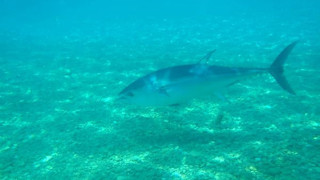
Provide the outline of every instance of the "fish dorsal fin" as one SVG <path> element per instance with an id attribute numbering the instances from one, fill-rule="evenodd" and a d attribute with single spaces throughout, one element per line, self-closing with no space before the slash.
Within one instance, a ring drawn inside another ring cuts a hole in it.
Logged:
<path id="1" fill-rule="evenodd" d="M 203 57 L 198 61 L 198 64 L 207 64 L 212 55 L 216 50 L 215 48 L 214 50 L 213 50 L 209 52 Z"/>

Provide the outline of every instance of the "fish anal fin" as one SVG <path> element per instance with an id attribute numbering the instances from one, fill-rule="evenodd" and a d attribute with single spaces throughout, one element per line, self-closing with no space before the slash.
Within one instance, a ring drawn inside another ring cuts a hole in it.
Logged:
<path id="1" fill-rule="evenodd" d="M 239 80 L 237 80 L 233 82 L 226 85 L 228 87 L 233 85 L 239 82 Z"/>

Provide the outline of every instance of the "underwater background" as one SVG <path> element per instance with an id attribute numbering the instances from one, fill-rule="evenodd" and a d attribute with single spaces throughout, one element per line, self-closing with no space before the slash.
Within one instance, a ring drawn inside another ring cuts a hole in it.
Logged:
<path id="1" fill-rule="evenodd" d="M 287 179 L 320 179 L 320 0 L 298 0 L 227 0 L 223 1 L 195 0 L 158 1 L 152 0 L 93 0 L 89 1 L 61 0 L 51 1 L 29 0 L 0 0 L 0 179 L 87 179 L 132 180 L 137 179 L 184 180 Z M 300 41 L 288 58 L 285 70 L 286 77 L 298 95 L 291 95 L 281 89 L 269 74 L 250 78 L 229 88 L 225 93 L 227 103 L 212 95 L 202 99 L 196 99 L 177 107 L 141 107 L 119 103 L 113 100 L 122 89 L 141 76 L 161 68 L 178 65 L 195 63 L 210 50 L 217 50 L 208 64 L 235 67 L 268 67 L 283 48 L 295 40 Z"/>

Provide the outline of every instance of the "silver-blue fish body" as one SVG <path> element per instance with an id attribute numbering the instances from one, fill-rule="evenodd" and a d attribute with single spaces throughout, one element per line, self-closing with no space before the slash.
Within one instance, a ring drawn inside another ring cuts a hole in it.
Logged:
<path id="1" fill-rule="evenodd" d="M 291 94 L 295 94 L 295 93 L 287 81 L 283 73 L 283 66 L 288 56 L 297 43 L 299 41 L 296 41 L 285 47 L 268 68 L 240 68 L 217 66 L 211 66 L 206 63 L 202 63 L 203 59 L 207 61 L 214 51 L 210 52 L 196 64 L 176 66 L 158 70 L 142 77 L 133 82 L 119 93 L 119 98 L 117 99 L 133 104 L 147 106 L 153 106 L 174 105 L 182 103 L 198 97 L 205 97 L 236 83 L 241 80 L 250 76 L 263 73 L 269 73 L 274 77 L 276 81 L 283 89 Z"/>
<path id="2" fill-rule="evenodd" d="M 131 84 L 120 93 L 120 99 L 130 103 L 145 106 L 157 106 L 181 104 L 195 98 L 205 97 L 223 89 L 233 84 L 246 77 L 256 74 L 266 72 L 266 69 L 234 68 L 215 66 L 210 66 L 206 64 L 192 64 L 190 65 L 176 66 L 159 70 L 149 74 L 137 80 Z"/>

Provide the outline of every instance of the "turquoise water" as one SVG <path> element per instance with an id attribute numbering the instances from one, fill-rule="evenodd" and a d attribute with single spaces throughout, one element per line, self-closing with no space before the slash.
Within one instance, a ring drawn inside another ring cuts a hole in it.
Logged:
<path id="1" fill-rule="evenodd" d="M 316 1 L 301 2 L 297 1 L 265 1 L 257 2 L 246 0 L 241 3 L 229 0 L 223 3 L 207 1 L 198 2 L 192 1 L 135 2 L 127 1 L 93 2 L 69 1 L 48 2 L 36 1 L 27 2 L 2 0 L 0 4 L 0 160 L 0 179 L 106 179 L 110 180 L 157 179 L 163 180 L 208 179 L 226 180 L 235 179 L 319 179 L 320 175 L 320 52 L 320 15 L 318 11 L 320 4 Z M 283 91 L 269 75 L 252 77 L 231 87 L 224 92 L 227 100 L 223 101 L 213 95 L 174 107 L 141 107 L 114 102 L 113 98 L 130 83 L 140 77 L 155 70 L 171 66 L 194 63 L 213 48 L 217 50 L 208 64 L 236 67 L 268 67 L 283 48 L 297 39 L 301 40 L 288 58 L 284 73 L 297 94 L 293 96 Z"/>

